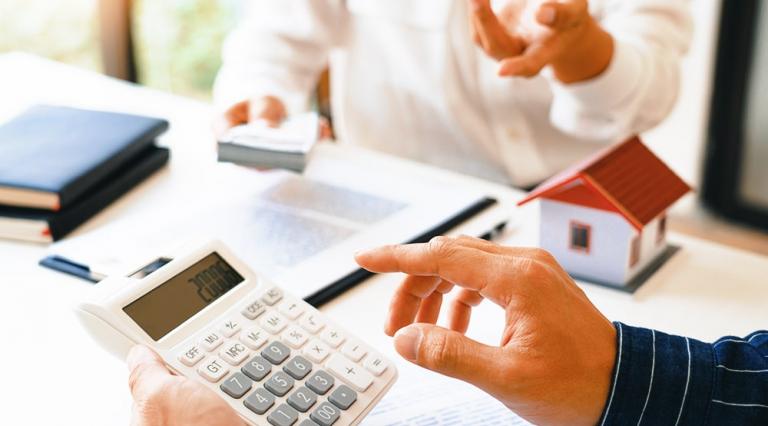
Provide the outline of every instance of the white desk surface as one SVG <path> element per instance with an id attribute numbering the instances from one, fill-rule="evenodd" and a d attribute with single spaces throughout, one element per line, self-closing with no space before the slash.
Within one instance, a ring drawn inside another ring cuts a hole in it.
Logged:
<path id="1" fill-rule="evenodd" d="M 127 424 L 130 407 L 124 364 L 98 348 L 79 326 L 71 310 L 72 305 L 92 286 L 82 281 L 38 267 L 37 262 L 46 252 L 47 246 L 0 241 L 0 285 L 4 291 L 0 303 L 0 331 L 5 341 L 0 356 L 0 365 L 4 366 L 0 390 L 3 400 L 0 424 L 66 424 L 89 425 Z M 765 278 L 768 267 L 768 258 L 673 234 L 671 240 L 683 246 L 682 250 L 636 294 L 632 295 L 588 285 L 583 286 L 593 302 L 611 319 L 708 340 L 727 334 L 742 335 L 756 329 L 768 327 L 768 283 Z M 166 117 L 172 122 L 171 130 L 161 141 L 174 149 L 171 169 L 158 174 L 89 222 L 83 229 L 95 229 L 117 215 L 126 214 L 141 208 L 142 196 L 155 185 L 169 179 L 182 179 L 196 161 L 208 161 L 213 155 L 213 144 L 209 126 L 211 110 L 205 104 L 114 81 L 98 75 L 20 54 L 0 55 L 0 122 L 33 103 L 42 102 L 126 111 Z M 391 344 L 381 330 L 389 296 L 400 278 L 396 276 L 376 276 L 325 306 L 322 310 L 346 325 L 350 330 L 392 356 Z M 495 341 L 503 319 L 502 312 L 487 302 L 479 308 L 470 333 L 482 340 Z M 531 245 L 535 240 L 535 210 L 529 208 L 519 212 L 516 226 L 502 237 L 505 243 Z M 472 180 L 466 180 L 511 202 L 520 195 L 514 191 Z M 463 228 L 467 234 L 479 230 L 476 220 Z M 445 179 L 458 179 L 446 173 Z"/>

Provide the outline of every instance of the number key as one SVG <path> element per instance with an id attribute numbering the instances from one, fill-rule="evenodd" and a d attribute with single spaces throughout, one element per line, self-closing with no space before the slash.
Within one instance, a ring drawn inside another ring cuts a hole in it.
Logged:
<path id="1" fill-rule="evenodd" d="M 282 371 L 278 371 L 273 375 L 265 382 L 264 387 L 275 395 L 280 397 L 285 395 L 292 388 L 294 384 L 294 380 L 289 376 Z"/>
<path id="2" fill-rule="evenodd" d="M 287 363 L 283 368 L 283 370 L 297 380 L 301 380 L 309 374 L 312 369 L 312 364 L 304 358 L 300 356 L 296 356 Z"/>
<path id="3" fill-rule="evenodd" d="M 260 381 L 272 370 L 272 365 L 260 355 L 257 355 L 242 367 L 241 371 L 246 375 L 252 379 L 256 381 Z"/>
<path id="4" fill-rule="evenodd" d="M 221 390 L 233 398 L 238 399 L 247 393 L 252 388 L 252 381 L 242 373 L 236 372 L 222 383 L 220 386 Z"/>
<path id="5" fill-rule="evenodd" d="M 290 354 L 290 349 L 280 342 L 276 341 L 270 344 L 264 349 L 262 350 L 261 355 L 273 364 L 278 365 L 286 360 Z"/>
<path id="6" fill-rule="evenodd" d="M 333 377 L 323 370 L 319 370 L 311 375 L 309 379 L 306 380 L 306 386 L 313 391 L 318 394 L 322 395 L 326 394 L 329 389 L 333 386 L 335 381 Z"/>
<path id="7" fill-rule="evenodd" d="M 331 426 L 339 419 L 340 415 L 340 410 L 328 402 L 324 401 L 311 413 L 310 418 L 321 426 Z"/>
<path id="8" fill-rule="evenodd" d="M 259 415 L 265 414 L 267 410 L 274 405 L 275 397 L 264 389 L 259 388 L 249 395 L 243 402 L 246 407 L 255 413 Z"/>
<path id="9" fill-rule="evenodd" d="M 275 426 L 290 426 L 294 424 L 298 419 L 298 412 L 286 404 L 282 404 L 275 409 L 275 410 L 271 412 L 267 418 L 269 423 Z"/>
<path id="10" fill-rule="evenodd" d="M 301 387 L 290 395 L 287 400 L 288 404 L 297 410 L 301 412 L 306 412 L 316 403 L 317 399 L 317 395 L 305 387 Z"/>

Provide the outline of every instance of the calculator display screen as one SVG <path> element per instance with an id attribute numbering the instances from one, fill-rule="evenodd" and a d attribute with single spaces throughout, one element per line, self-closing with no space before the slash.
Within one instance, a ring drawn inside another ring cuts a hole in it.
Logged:
<path id="1" fill-rule="evenodd" d="M 215 251 L 123 308 L 124 312 L 136 322 L 153 340 L 158 340 L 188 319 L 203 309 L 236 286 L 244 281 L 243 277 L 220 256 Z"/>

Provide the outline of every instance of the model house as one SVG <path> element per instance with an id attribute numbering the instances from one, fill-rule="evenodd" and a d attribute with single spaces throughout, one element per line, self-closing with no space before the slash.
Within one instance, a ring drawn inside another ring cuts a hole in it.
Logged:
<path id="1" fill-rule="evenodd" d="M 611 147 L 595 157 L 556 176 L 537 188 L 517 205 L 521 205 L 540 199 L 540 246 L 552 253 L 569 273 L 574 277 L 616 286 L 624 286 L 666 250 L 666 212 L 670 206 L 690 190 L 689 186 L 684 182 L 637 138 Z"/>

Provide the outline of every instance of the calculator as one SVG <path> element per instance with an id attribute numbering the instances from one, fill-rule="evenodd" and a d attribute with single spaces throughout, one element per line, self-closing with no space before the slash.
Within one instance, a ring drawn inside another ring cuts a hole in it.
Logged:
<path id="1" fill-rule="evenodd" d="M 355 425 L 362 420 L 395 382 L 398 373 L 393 363 L 308 304 L 251 270 L 220 242 L 213 241 L 177 250 L 168 256 L 156 257 L 126 276 L 110 277 L 98 283 L 89 299 L 80 303 L 76 309 L 79 319 L 96 341 L 108 351 L 124 359 L 131 346 L 141 343 L 153 348 L 162 358 L 170 370 L 207 386 L 227 401 L 249 425 L 297 426 Z"/>

